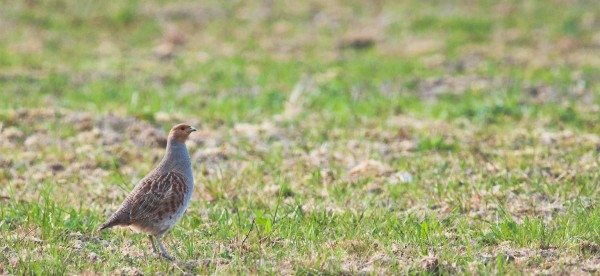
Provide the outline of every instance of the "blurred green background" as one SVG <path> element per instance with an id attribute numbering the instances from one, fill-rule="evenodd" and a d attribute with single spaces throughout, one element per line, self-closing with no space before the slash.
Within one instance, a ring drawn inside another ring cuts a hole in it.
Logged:
<path id="1" fill-rule="evenodd" d="M 485 123 L 543 117 L 558 125 L 566 124 L 573 127 L 597 128 L 599 45 L 598 20 L 599 5 L 594 1 L 255 1 L 124 1 L 120 2 L 80 1 L 3 1 L 1 10 L 0 47 L 0 108 L 5 109 L 55 106 L 98 112 L 114 111 L 151 120 L 157 111 L 182 113 L 199 117 L 208 122 L 258 121 L 263 117 L 281 112 L 290 93 L 303 77 L 310 82 L 303 111 L 321 114 L 324 120 L 344 124 L 355 124 L 365 118 L 381 118 L 397 114 L 411 114 L 442 119 L 465 118 L 472 121 Z"/>

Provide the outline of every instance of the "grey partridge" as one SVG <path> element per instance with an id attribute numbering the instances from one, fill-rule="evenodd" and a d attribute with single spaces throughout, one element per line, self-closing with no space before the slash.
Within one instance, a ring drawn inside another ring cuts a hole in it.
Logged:
<path id="1" fill-rule="evenodd" d="M 154 252 L 158 254 L 154 239 L 156 238 L 162 256 L 169 259 L 173 259 L 167 252 L 161 241 L 164 234 L 176 224 L 182 217 L 189 204 L 190 199 L 193 192 L 194 182 L 191 166 L 191 161 L 185 143 L 190 134 L 197 129 L 185 124 L 178 124 L 171 129 L 167 141 L 166 153 L 159 165 L 138 183 L 113 215 L 103 224 L 98 229 L 102 230 L 114 226 L 128 226 L 135 231 L 147 234 L 150 240 Z"/>

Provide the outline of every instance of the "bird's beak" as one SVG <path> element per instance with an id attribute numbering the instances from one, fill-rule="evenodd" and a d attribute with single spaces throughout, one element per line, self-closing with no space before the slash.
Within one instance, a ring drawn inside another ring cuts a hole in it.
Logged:
<path id="1" fill-rule="evenodd" d="M 195 132 L 193 131 L 197 131 L 197 129 L 193 127 L 190 127 L 190 131 Z"/>

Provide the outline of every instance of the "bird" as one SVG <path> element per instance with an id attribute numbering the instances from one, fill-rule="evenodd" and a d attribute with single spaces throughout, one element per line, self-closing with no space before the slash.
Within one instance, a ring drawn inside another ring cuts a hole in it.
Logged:
<path id="1" fill-rule="evenodd" d="M 114 226 L 130 227 L 134 231 L 147 234 L 152 246 L 153 252 L 169 260 L 173 260 L 172 256 L 168 254 L 161 240 L 164 235 L 181 219 L 189 204 L 194 188 L 194 182 L 190 157 L 185 143 L 191 133 L 197 130 L 186 124 L 177 124 L 170 130 L 167 140 L 166 153 L 161 161 L 149 174 L 139 181 L 114 214 L 107 219 L 97 230 L 101 231 Z M 161 253 L 159 253 L 155 244 L 155 238 Z"/>

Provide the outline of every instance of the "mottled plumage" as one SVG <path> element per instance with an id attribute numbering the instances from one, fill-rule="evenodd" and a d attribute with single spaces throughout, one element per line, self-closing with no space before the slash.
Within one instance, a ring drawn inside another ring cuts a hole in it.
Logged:
<path id="1" fill-rule="evenodd" d="M 187 138 L 195 129 L 182 123 L 173 127 L 169 134 L 166 153 L 164 158 L 157 167 L 138 183 L 113 216 L 100 226 L 99 230 L 115 226 L 128 226 L 136 231 L 148 234 L 154 251 L 158 254 L 152 237 L 156 237 L 161 252 L 164 257 L 171 258 L 164 248 L 161 241 L 162 236 L 181 219 L 189 203 L 193 190 L 194 179 L 192 175 L 190 158 L 185 143 Z"/>

